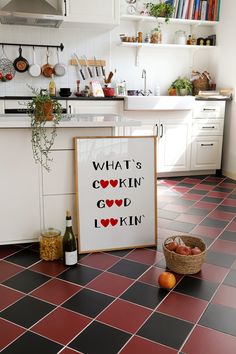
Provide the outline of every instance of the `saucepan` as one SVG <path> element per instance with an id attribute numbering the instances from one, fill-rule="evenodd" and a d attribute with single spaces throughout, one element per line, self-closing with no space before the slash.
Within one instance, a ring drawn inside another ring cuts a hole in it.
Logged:
<path id="1" fill-rule="evenodd" d="M 48 49 L 46 55 L 47 59 L 47 63 L 42 66 L 41 71 L 43 75 L 43 76 L 48 77 L 52 77 L 52 76 L 54 73 L 54 69 L 53 65 L 49 64 L 49 57 L 50 55 Z"/>
<path id="2" fill-rule="evenodd" d="M 32 77 L 36 77 L 40 76 L 41 72 L 41 70 L 40 65 L 36 63 L 35 54 L 35 50 L 33 46 L 33 62 L 30 66 L 28 72 L 29 70 L 29 73 Z"/>
<path id="3" fill-rule="evenodd" d="M 58 48 L 57 51 L 57 63 L 54 67 L 54 69 L 55 75 L 60 76 L 64 76 L 66 72 L 66 69 L 64 64 L 60 62 L 59 53 Z"/>

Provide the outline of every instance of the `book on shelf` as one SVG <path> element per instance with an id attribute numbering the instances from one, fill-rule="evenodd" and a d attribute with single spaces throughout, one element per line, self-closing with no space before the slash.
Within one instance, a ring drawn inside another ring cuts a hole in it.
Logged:
<path id="1" fill-rule="evenodd" d="M 201 9 L 200 16 L 200 20 L 206 20 L 207 8 L 207 0 L 202 0 L 201 3 Z"/>
<path id="2" fill-rule="evenodd" d="M 181 19 L 182 18 L 183 6 L 184 0 L 179 0 L 178 8 L 177 17 L 177 18 Z"/>
<path id="3" fill-rule="evenodd" d="M 192 19 L 193 10 L 194 4 L 194 0 L 189 0 L 189 6 L 188 19 Z"/>
<path id="4" fill-rule="evenodd" d="M 195 0 L 195 6 L 193 19 L 196 20 L 200 19 L 199 18 L 200 4 L 200 0 Z"/>
<path id="5" fill-rule="evenodd" d="M 187 17 L 189 4 L 189 0 L 185 0 L 183 6 L 182 19 L 186 19 Z"/>

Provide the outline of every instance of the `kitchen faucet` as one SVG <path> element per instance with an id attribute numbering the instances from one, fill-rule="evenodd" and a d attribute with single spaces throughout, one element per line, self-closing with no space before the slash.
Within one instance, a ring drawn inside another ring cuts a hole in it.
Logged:
<path id="1" fill-rule="evenodd" d="M 142 77 L 144 80 L 144 89 L 140 91 L 141 95 L 146 96 L 147 96 L 152 93 L 150 90 L 147 91 L 146 75 L 146 71 L 144 68 L 142 71 Z"/>

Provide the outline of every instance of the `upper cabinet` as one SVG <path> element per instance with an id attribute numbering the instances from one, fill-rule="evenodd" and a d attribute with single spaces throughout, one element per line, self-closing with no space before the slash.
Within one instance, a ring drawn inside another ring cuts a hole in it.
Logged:
<path id="1" fill-rule="evenodd" d="M 64 23 L 67 24 L 81 24 L 96 25 L 103 26 L 112 27 L 119 24 L 120 20 L 120 0 L 65 0 L 65 14 Z"/>

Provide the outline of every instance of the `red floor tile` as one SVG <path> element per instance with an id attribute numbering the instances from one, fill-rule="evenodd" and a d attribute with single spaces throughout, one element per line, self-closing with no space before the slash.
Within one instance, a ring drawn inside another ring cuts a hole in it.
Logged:
<path id="1" fill-rule="evenodd" d="M 183 195 L 183 194 L 188 192 L 190 189 L 185 187 L 181 187 L 175 186 L 171 188 L 171 190 L 177 192 L 181 195 Z"/>
<path id="2" fill-rule="evenodd" d="M 179 184 L 179 181 L 171 180 L 158 180 L 158 186 L 159 184 L 161 185 L 172 186 L 177 184 L 178 182 Z"/>
<path id="3" fill-rule="evenodd" d="M 236 206 L 236 199 L 231 199 L 230 198 L 223 200 L 224 201 L 220 204 L 222 205 L 231 206 Z"/>
<path id="4" fill-rule="evenodd" d="M 160 274 L 164 271 L 163 268 L 151 267 L 139 280 L 139 281 L 152 285 L 157 286 L 158 282 L 158 278 Z"/>
<path id="5" fill-rule="evenodd" d="M 25 329 L 18 326 L 12 323 L 0 318 L 0 334 L 1 332 L 0 339 L 0 351 L 18 337 L 25 332 Z"/>
<path id="6" fill-rule="evenodd" d="M 224 188 L 235 189 L 236 187 L 236 185 L 232 183 L 222 182 L 222 184 L 221 182 L 219 186 Z"/>
<path id="7" fill-rule="evenodd" d="M 227 231 L 231 231 L 236 232 L 236 222 L 234 221 L 232 222 L 228 225 L 226 229 Z"/>
<path id="8" fill-rule="evenodd" d="M 134 282 L 132 279 L 118 275 L 110 273 L 104 272 L 95 279 L 89 283 L 86 287 L 112 296 L 118 296 L 122 293 Z"/>
<path id="9" fill-rule="evenodd" d="M 232 254 L 236 256 L 236 243 L 234 242 L 229 241 L 225 240 L 216 240 L 210 248 L 211 251 L 217 251 L 219 252 Z"/>
<path id="10" fill-rule="evenodd" d="M 236 338 L 227 334 L 203 327 L 197 326 L 193 331 L 182 350 L 186 354 L 198 354 L 202 353 L 211 354 L 235 354 L 236 350 Z"/>
<path id="11" fill-rule="evenodd" d="M 101 270 L 105 270 L 109 268 L 121 259 L 118 257 L 103 253 L 94 253 L 82 259 L 78 262 L 81 264 L 83 264 L 89 266 L 94 267 Z"/>
<path id="12" fill-rule="evenodd" d="M 134 335 L 128 343 L 120 352 L 120 354 L 159 354 L 157 353 L 164 354 L 177 354 L 177 351 L 173 349 L 157 343 L 152 342 L 143 338 Z"/>
<path id="13" fill-rule="evenodd" d="M 228 272 L 228 269 L 211 264 L 205 263 L 204 262 L 201 268 L 201 271 L 193 275 L 192 276 L 206 280 L 210 280 L 209 281 L 221 283 L 225 277 Z"/>
<path id="14" fill-rule="evenodd" d="M 184 194 L 183 199 L 195 201 L 198 201 L 204 197 L 203 195 L 196 194 L 190 193 L 192 194 Z"/>
<path id="15" fill-rule="evenodd" d="M 131 333 L 135 333 L 143 323 L 150 315 L 152 311 L 137 305 L 124 300 L 117 299 L 100 315 L 97 318 L 97 320 L 125 331 Z"/>
<path id="16" fill-rule="evenodd" d="M 160 252 L 160 254 L 157 252 L 153 250 L 143 249 L 137 249 L 135 250 L 134 250 L 125 257 L 125 258 L 136 261 L 142 263 L 146 264 L 151 265 L 159 261 L 163 256 Z"/>
<path id="17" fill-rule="evenodd" d="M 69 283 L 59 279 L 53 279 L 48 282 L 35 290 L 31 293 L 31 295 L 42 300 L 48 301 L 49 302 L 53 304 L 59 305 L 60 304 L 76 293 L 81 289 L 81 287 L 77 285 Z"/>
<path id="18" fill-rule="evenodd" d="M 2 282 L 6 280 L 12 276 L 24 270 L 24 268 L 16 265 L 12 263 L 10 263 L 6 261 L 2 260 L 1 262 L 0 260 L 0 282 Z"/>
<path id="19" fill-rule="evenodd" d="M 26 295 L 19 292 L 8 288 L 2 285 L 0 285 L 0 311 L 14 303 L 18 300 L 25 296 Z"/>
<path id="20" fill-rule="evenodd" d="M 219 210 L 215 210 L 207 215 L 211 218 L 223 220 L 230 221 L 235 217 L 235 214 L 234 213 L 226 212 Z"/>
<path id="21" fill-rule="evenodd" d="M 166 298 L 158 307 L 156 311 L 188 321 L 194 323 L 196 323 L 201 315 L 204 311 L 208 304 L 208 302 L 203 300 L 194 298 L 190 296 L 179 294 L 172 291 Z"/>
<path id="22" fill-rule="evenodd" d="M 179 221 L 188 222 L 194 224 L 199 224 L 205 217 L 206 216 L 194 215 L 182 214 L 175 219 L 177 221 Z"/>
<path id="23" fill-rule="evenodd" d="M 199 226 L 201 225 L 197 226 L 191 231 L 191 234 L 196 235 L 209 237 L 215 239 L 213 238 L 217 238 L 222 231 L 222 229 L 218 228 L 209 227 L 205 226 Z"/>
<path id="24" fill-rule="evenodd" d="M 80 352 L 74 350 L 69 348 L 67 348 L 63 349 L 60 353 L 61 354 L 78 354 L 79 353 L 80 354 Z"/>
<path id="25" fill-rule="evenodd" d="M 176 212 L 183 213 L 187 211 L 189 207 L 184 205 L 177 205 L 173 204 L 169 204 L 165 206 L 164 209 L 165 210 L 174 211 Z"/>
<path id="26" fill-rule="evenodd" d="M 93 320 L 80 314 L 59 307 L 41 320 L 36 325 L 31 328 L 31 330 L 46 337 L 50 339 L 58 342 L 65 345 L 69 342 Z"/>
<path id="27" fill-rule="evenodd" d="M 62 262 L 56 261 L 48 262 L 50 261 L 42 261 L 34 265 L 30 268 L 31 270 L 35 271 L 51 276 L 56 276 L 66 269 Z"/>
<path id="28" fill-rule="evenodd" d="M 213 303 L 215 303 L 231 307 L 236 308 L 236 300 L 235 302 L 236 296 L 236 288 L 222 284 L 218 289 L 212 300 Z"/>
<path id="29" fill-rule="evenodd" d="M 217 191 L 210 191 L 207 193 L 207 197 L 211 197 L 224 198 L 229 195 L 229 193 Z"/>
<path id="30" fill-rule="evenodd" d="M 196 185 L 198 185 L 200 181 L 198 180 L 200 179 L 196 178 L 192 177 L 194 178 L 186 178 L 184 179 L 184 183 L 188 183 Z"/>
<path id="31" fill-rule="evenodd" d="M 194 189 L 199 190 L 208 190 L 208 191 L 212 190 L 215 186 L 215 185 L 204 184 L 200 184 L 200 183 L 194 187 Z"/>
<path id="32" fill-rule="evenodd" d="M 163 229 L 167 228 L 171 221 L 172 220 L 164 219 L 159 218 L 157 223 L 159 228 L 163 228 Z"/>

